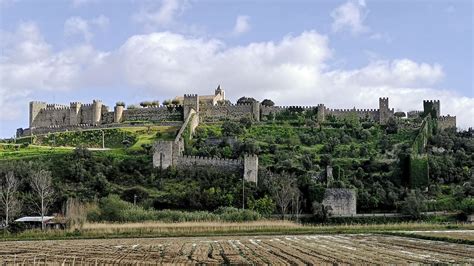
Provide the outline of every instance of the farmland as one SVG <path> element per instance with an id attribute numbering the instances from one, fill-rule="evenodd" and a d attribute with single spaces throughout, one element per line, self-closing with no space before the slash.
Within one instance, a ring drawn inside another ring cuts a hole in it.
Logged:
<path id="1" fill-rule="evenodd" d="M 153 265 L 163 263 L 181 264 L 185 263 L 232 264 L 288 264 L 365 263 L 474 263 L 474 246 L 394 236 L 367 234 L 348 235 L 341 234 L 335 235 L 262 236 L 205 237 L 171 238 L 156 238 L 71 240 L 4 242 L 0 243 L 0 264 L 5 265 L 13 264 L 70 265 L 99 264 L 118 264 Z"/>

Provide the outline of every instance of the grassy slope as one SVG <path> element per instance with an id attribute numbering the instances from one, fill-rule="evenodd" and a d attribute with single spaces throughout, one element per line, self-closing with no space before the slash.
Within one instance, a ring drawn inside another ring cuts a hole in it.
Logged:
<path id="1" fill-rule="evenodd" d="M 144 127 L 128 127 L 118 128 L 119 132 L 124 132 L 125 134 L 129 134 L 136 137 L 136 142 L 132 143 L 130 147 L 126 148 L 125 147 L 112 149 L 108 151 L 101 151 L 101 153 L 107 153 L 111 155 L 123 155 L 125 150 L 138 150 L 142 149 L 142 145 L 147 144 L 151 145 L 157 140 L 169 140 L 174 139 L 174 136 L 178 128 L 169 126 L 150 126 Z M 19 144 L 12 144 L 0 143 L 0 160 L 31 158 L 42 156 L 58 155 L 72 152 L 76 145 L 70 145 L 55 147 L 44 144 L 40 145 L 30 145 L 26 147 Z M 58 138 L 70 133 L 72 132 L 58 132 L 60 133 L 49 134 L 49 137 L 53 135 Z M 30 137 L 18 139 L 19 142 L 24 142 L 30 139 Z M 89 130 L 83 132 L 100 131 L 98 130 Z M 73 134 L 81 134 L 77 132 Z M 109 129 L 103 129 L 106 131 Z"/>

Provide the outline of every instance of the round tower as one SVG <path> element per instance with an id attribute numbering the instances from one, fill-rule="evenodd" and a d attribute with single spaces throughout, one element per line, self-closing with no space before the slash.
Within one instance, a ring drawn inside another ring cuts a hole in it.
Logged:
<path id="1" fill-rule="evenodd" d="M 100 124 L 101 120 L 102 112 L 101 113 L 103 104 L 102 103 L 100 100 L 93 100 L 92 109 L 92 123 L 95 124 Z"/>
<path id="2" fill-rule="evenodd" d="M 114 108 L 114 123 L 120 123 L 122 120 L 123 113 L 124 107 L 123 105 L 116 105 Z"/>

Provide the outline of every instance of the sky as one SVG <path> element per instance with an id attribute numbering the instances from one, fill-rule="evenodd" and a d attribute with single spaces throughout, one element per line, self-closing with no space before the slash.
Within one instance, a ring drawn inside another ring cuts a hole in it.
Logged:
<path id="1" fill-rule="evenodd" d="M 344 0 L 340 1 L 226 0 L 154 0 L 0 0 L 0 138 L 12 137 L 18 128 L 28 128 L 28 103 L 33 100 L 64 104 L 79 101 L 86 103 L 98 98 L 111 107 L 118 101 L 133 104 L 145 100 L 163 100 L 187 93 L 211 94 L 219 84 L 226 92 L 226 97 L 233 101 L 242 96 L 250 96 L 259 100 L 270 98 L 278 105 L 316 105 L 323 102 L 328 108 L 378 108 L 378 97 L 390 97 L 390 106 L 397 111 L 422 110 L 422 100 L 440 99 L 442 114 L 456 115 L 459 128 L 474 127 L 473 6 L 471 0 L 417 0 Z"/>

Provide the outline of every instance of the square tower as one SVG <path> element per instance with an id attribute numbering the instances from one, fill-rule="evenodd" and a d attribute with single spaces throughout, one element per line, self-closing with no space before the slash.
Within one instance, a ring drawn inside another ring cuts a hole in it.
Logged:
<path id="1" fill-rule="evenodd" d="M 244 158 L 244 172 L 243 177 L 244 175 L 244 180 L 248 182 L 252 182 L 257 183 L 258 181 L 258 156 L 256 155 L 245 155 Z"/>
<path id="2" fill-rule="evenodd" d="M 47 107 L 47 103 L 45 102 L 31 101 L 29 107 L 29 127 L 36 127 L 36 125 L 35 121 L 37 117 L 41 110 L 46 108 Z"/>
<path id="3" fill-rule="evenodd" d="M 196 94 L 185 94 L 183 100 L 183 111 L 184 121 L 188 117 L 190 110 L 193 109 L 198 113 L 199 113 L 199 96 Z"/>
<path id="4" fill-rule="evenodd" d="M 423 103 L 424 116 L 431 114 L 433 118 L 436 118 L 440 116 L 440 101 L 438 100 L 424 100 Z"/>
<path id="5" fill-rule="evenodd" d="M 382 97 L 380 98 L 379 99 L 379 123 L 383 125 L 385 125 L 386 124 L 388 120 L 393 114 L 389 108 L 389 98 L 387 97 Z"/>

